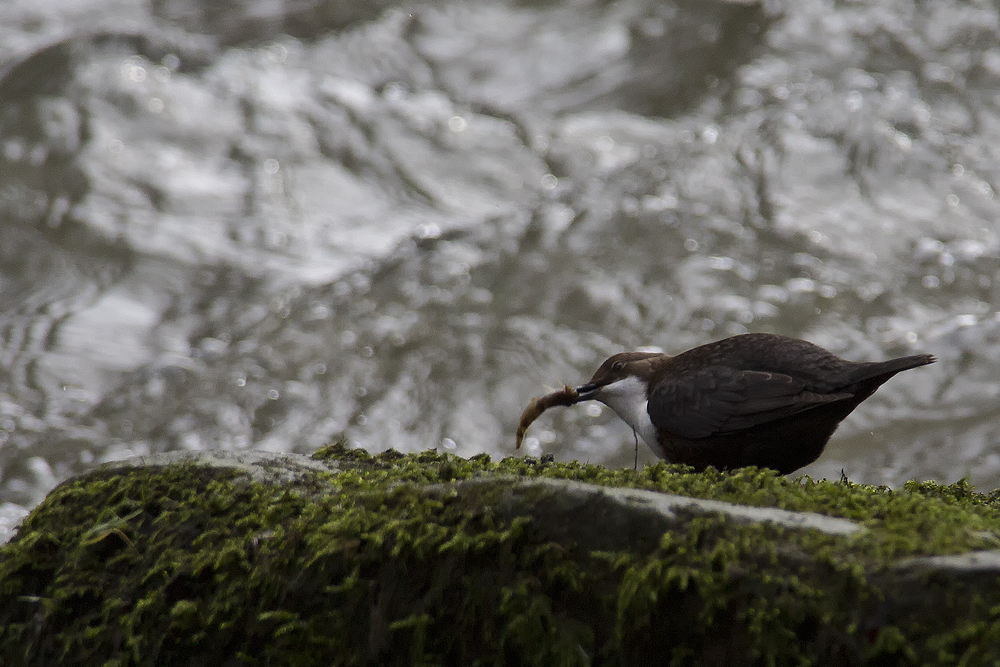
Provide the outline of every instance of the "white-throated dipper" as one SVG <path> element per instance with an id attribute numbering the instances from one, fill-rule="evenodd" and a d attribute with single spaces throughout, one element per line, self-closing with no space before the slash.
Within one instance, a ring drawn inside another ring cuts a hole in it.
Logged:
<path id="1" fill-rule="evenodd" d="M 770 467 L 785 475 L 816 460 L 841 421 L 896 373 L 935 362 L 931 354 L 912 355 L 882 362 L 854 362 L 845 360 L 810 342 L 772 334 L 744 334 L 697 347 L 673 357 L 662 353 L 626 352 L 607 358 L 588 383 L 535 400 L 543 409 L 551 405 L 566 405 L 585 400 L 598 400 L 614 410 L 661 459 L 702 469 L 711 466 L 722 470 L 750 466 Z M 527 426 L 523 419 L 519 436 Z"/>

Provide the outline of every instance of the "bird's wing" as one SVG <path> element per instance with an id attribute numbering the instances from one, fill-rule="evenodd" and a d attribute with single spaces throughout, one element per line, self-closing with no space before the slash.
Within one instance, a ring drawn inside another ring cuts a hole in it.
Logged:
<path id="1" fill-rule="evenodd" d="M 806 390 L 804 381 L 783 374 L 755 371 L 744 371 L 722 366 L 713 366 L 686 373 L 660 382 L 648 399 L 647 410 L 654 425 L 682 438 L 696 439 L 746 429 L 794 414 L 819 405 L 852 397 L 851 392 L 819 393 Z"/>

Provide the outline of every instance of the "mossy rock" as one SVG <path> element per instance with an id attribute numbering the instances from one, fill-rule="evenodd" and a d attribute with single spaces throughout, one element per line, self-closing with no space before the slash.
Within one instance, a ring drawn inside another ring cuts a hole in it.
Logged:
<path id="1" fill-rule="evenodd" d="M 25 521 L 13 540 L 0 548 L 0 661 L 2 665 L 766 665 L 817 664 L 980 665 L 1000 662 L 999 497 L 973 493 L 966 484 L 911 483 L 899 490 L 839 482 L 786 479 L 764 469 L 695 473 L 683 467 L 658 464 L 638 472 L 516 458 L 493 463 L 485 454 L 467 460 L 431 452 L 407 456 L 392 451 L 376 456 L 335 444 L 309 458 L 256 452 L 163 455 L 106 466 L 60 485 Z"/>

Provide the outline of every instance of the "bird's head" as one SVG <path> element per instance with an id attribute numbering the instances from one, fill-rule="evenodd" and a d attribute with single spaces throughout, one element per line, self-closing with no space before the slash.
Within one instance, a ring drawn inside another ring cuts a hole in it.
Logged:
<path id="1" fill-rule="evenodd" d="M 642 387 L 643 393 L 649 379 L 669 356 L 662 353 L 648 352 L 623 352 L 612 356 L 602 363 L 589 382 L 575 388 L 580 400 L 601 400 L 624 391 L 633 392 L 635 387 Z"/>

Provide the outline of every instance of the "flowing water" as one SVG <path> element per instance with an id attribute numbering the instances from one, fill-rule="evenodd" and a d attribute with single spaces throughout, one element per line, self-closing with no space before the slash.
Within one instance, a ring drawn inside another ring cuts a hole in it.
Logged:
<path id="1" fill-rule="evenodd" d="M 1000 10 L 988 2 L 905 2 L 578 0 L 499 2 L 256 2 L 10 0 L 0 5 L 0 540 L 57 482 L 103 461 L 176 449 L 253 448 L 306 453 L 341 436 L 365 449 L 512 455 L 516 420 L 529 399 L 549 388 L 582 382 L 613 352 L 649 345 L 672 353 L 739 332 L 766 331 L 806 338 L 850 359 L 867 360 L 932 351 L 940 363 L 896 376 L 844 423 L 809 475 L 897 485 L 908 479 L 969 480 L 983 491 L 1000 486 L 1000 161 Z M 547 412 L 529 431 L 527 454 L 632 466 L 633 434 L 606 409 L 586 404 Z M 640 445 L 640 463 L 654 460 Z"/>

